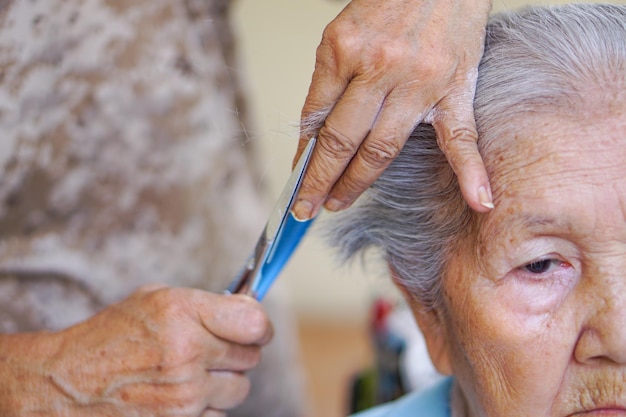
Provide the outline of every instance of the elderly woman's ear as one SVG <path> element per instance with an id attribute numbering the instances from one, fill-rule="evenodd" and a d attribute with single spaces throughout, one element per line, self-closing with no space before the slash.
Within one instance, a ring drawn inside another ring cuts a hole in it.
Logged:
<path id="1" fill-rule="evenodd" d="M 450 355 L 450 344 L 448 339 L 445 325 L 441 311 L 434 309 L 428 309 L 423 306 L 398 277 L 393 267 L 389 266 L 390 273 L 394 283 L 403 295 L 409 306 L 424 337 L 431 360 L 438 372 L 445 375 L 452 375 Z"/>

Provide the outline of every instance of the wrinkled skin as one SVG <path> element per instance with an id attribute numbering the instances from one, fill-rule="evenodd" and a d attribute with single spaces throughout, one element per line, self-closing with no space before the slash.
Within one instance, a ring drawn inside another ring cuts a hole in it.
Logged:
<path id="1" fill-rule="evenodd" d="M 248 393 L 250 383 L 244 373 L 259 363 L 261 347 L 272 338 L 272 327 L 260 304 L 250 297 L 219 295 L 199 290 L 150 286 L 139 290 L 120 303 L 112 305 L 88 320 L 58 333 L 43 333 L 4 335 L 0 338 L 0 372 L 5 380 L 17 381 L 0 389 L 0 408 L 2 416 L 100 416 L 115 417 L 144 416 L 210 417 L 227 416 L 225 411 L 241 403 Z M 30 356 L 31 361 L 20 361 L 20 355 Z"/>
<path id="2" fill-rule="evenodd" d="M 316 215 L 323 203 L 330 211 L 347 208 L 383 171 L 398 154 L 415 125 L 427 118 L 435 126 L 440 146 L 448 158 L 459 179 L 464 197 L 473 209 L 484 213 L 492 207 L 491 191 L 483 163 L 476 145 L 477 136 L 472 106 L 478 66 L 483 50 L 485 27 L 491 5 L 490 0 L 387 0 L 353 0 L 326 28 L 317 51 L 315 70 L 302 113 L 304 130 L 300 139 L 296 161 L 310 137 L 317 135 L 318 141 L 294 211 L 297 217 L 304 219 Z"/>
<path id="3" fill-rule="evenodd" d="M 481 220 L 478 235 L 454 254 L 444 280 L 445 302 L 442 311 L 425 313 L 413 302 L 414 311 L 427 338 L 431 354 L 439 370 L 456 375 L 465 398 L 469 417 L 512 417 L 626 416 L 626 221 L 626 107 L 622 103 L 611 111 L 585 120 L 566 118 L 525 119 L 521 125 L 536 128 L 501 140 L 503 145 L 484 153 L 490 172 L 497 207 Z"/>

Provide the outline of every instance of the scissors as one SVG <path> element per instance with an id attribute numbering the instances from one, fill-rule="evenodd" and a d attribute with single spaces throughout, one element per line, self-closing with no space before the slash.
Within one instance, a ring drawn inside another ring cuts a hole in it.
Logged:
<path id="1" fill-rule="evenodd" d="M 298 220 L 291 211 L 294 203 L 316 142 L 316 138 L 311 138 L 308 143 L 281 193 L 279 198 L 271 213 L 264 229 L 251 255 L 240 272 L 231 283 L 225 293 L 229 294 L 240 293 L 249 295 L 258 300 L 262 299 L 291 256 L 314 219 L 302 221 Z"/>

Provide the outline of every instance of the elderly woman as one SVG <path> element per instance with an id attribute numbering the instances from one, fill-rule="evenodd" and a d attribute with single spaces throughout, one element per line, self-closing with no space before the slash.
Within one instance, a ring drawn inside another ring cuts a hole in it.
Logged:
<path id="1" fill-rule="evenodd" d="M 373 246 L 382 249 L 395 283 L 402 289 L 425 336 L 432 361 L 440 372 L 452 376 L 436 387 L 363 413 L 363 417 L 393 416 L 460 417 L 626 416 L 626 6 L 596 5 L 572 5 L 554 8 L 539 8 L 494 18 L 488 28 L 485 54 L 480 68 L 475 103 L 480 148 L 492 181 L 495 209 L 486 215 L 473 212 L 464 204 L 453 172 L 438 148 L 432 128 L 419 125 L 399 157 L 358 205 L 339 216 L 333 232 L 335 242 L 348 257 Z"/>

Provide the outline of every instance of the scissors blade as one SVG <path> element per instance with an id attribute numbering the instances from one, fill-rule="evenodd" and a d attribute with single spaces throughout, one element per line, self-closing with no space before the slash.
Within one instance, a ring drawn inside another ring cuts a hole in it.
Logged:
<path id="1" fill-rule="evenodd" d="M 228 288 L 227 293 L 246 293 L 260 300 L 265 294 L 290 257 L 313 220 L 301 221 L 297 220 L 291 212 L 314 147 L 317 139 L 312 138 L 300 157 L 270 215 L 253 253 L 244 266 L 242 270 Z"/>
<path id="2" fill-rule="evenodd" d="M 278 238 L 288 219 L 300 187 L 316 142 L 316 138 L 311 138 L 304 151 L 298 160 L 271 213 L 265 228 L 265 236 L 267 241 L 272 243 Z M 269 254 L 271 259 L 273 252 Z M 271 245 L 274 247 L 277 245 Z"/>

